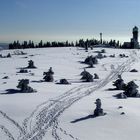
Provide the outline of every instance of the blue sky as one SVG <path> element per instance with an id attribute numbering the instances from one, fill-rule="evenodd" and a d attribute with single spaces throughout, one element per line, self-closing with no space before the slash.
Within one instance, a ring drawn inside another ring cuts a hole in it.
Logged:
<path id="1" fill-rule="evenodd" d="M 99 38 L 99 33 L 102 32 L 104 39 L 108 40 L 112 38 L 114 39 L 118 39 L 122 41 L 129 41 L 132 35 L 131 32 L 132 28 L 136 25 L 140 27 L 140 0 L 0 0 L 0 42 L 10 42 L 14 40 L 18 40 L 22 41 L 31 39 L 37 42 L 42 39 L 44 41 L 61 40 L 59 41 L 70 40 L 76 40 L 80 38 Z"/>

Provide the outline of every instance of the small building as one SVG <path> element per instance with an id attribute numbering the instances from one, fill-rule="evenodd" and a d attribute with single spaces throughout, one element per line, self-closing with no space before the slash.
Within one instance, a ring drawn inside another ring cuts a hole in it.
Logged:
<path id="1" fill-rule="evenodd" d="M 136 49 L 140 48 L 138 40 L 138 28 L 139 27 L 135 26 L 132 31 L 133 37 L 134 38 L 131 38 L 130 42 L 124 42 L 123 46 L 121 47 L 124 48 L 132 49 Z"/>

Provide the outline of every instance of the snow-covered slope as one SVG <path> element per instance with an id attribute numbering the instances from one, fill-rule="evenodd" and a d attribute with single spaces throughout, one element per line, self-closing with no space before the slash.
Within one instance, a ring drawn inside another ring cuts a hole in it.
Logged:
<path id="1" fill-rule="evenodd" d="M 0 94 L 0 139 L 4 140 L 9 139 L 18 140 L 43 140 L 47 139 L 52 140 L 93 140 L 93 139 L 98 140 L 139 140 L 140 116 L 140 98 L 131 98 L 118 100 L 112 96 L 123 91 L 108 91 L 107 89 L 112 88 L 112 81 L 117 78 L 118 74 L 122 74 L 124 81 L 127 82 L 134 80 L 136 84 L 140 86 L 140 72 L 130 74 L 129 70 L 135 68 L 140 71 L 139 58 L 140 53 L 139 50 L 125 50 L 105 48 L 107 57 L 99 60 L 99 63 L 93 68 L 87 68 L 86 70 L 92 74 L 96 73 L 99 75 L 100 79 L 90 83 L 82 83 L 80 80 L 80 74 L 87 65 L 79 63 L 80 61 L 84 61 L 87 56 L 98 54 L 96 52 L 101 50 L 103 48 L 96 48 L 87 52 L 86 52 L 80 48 L 50 48 L 46 49 L 33 49 L 21 50 L 28 54 L 24 55 L 12 55 L 12 58 L 0 58 L 0 93 L 5 93 L 7 89 L 16 89 L 19 79 L 30 79 L 30 86 L 38 91 L 35 93 L 28 93 L 4 94 Z M 93 114 L 95 107 L 94 101 L 99 97 L 102 101 L 102 107 L 107 114 L 105 116 L 93 118 L 87 117 L 88 115 Z M 43 79 L 43 72 L 47 71 L 51 67 L 53 68 L 55 81 L 52 83 L 38 82 Z M 28 65 L 28 60 L 33 60 L 37 69 L 32 69 L 30 73 L 25 74 L 17 73 L 19 69 Z M 68 85 L 62 85 L 56 84 L 61 78 L 66 78 L 72 84 Z M 16 50 L 4 50 L 0 52 L 5 57 L 8 53 L 15 54 Z M 118 55 L 124 53 L 130 57 L 124 58 L 120 58 Z M 115 54 L 116 58 L 109 57 L 111 54 Z M 4 76 L 8 76 L 10 79 L 3 79 Z M 119 115 L 124 111 L 126 115 Z M 70 123 L 75 120 L 79 120 L 74 123 Z M 122 108 L 117 108 L 122 105 Z"/>

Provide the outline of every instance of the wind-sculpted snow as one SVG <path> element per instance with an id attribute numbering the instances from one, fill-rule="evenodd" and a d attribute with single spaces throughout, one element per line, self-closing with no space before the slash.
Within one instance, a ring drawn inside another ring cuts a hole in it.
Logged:
<path id="1" fill-rule="evenodd" d="M 66 131 L 59 127 L 59 125 L 58 120 L 60 115 L 68 108 L 76 102 L 83 98 L 84 97 L 89 95 L 102 88 L 106 85 L 111 81 L 117 78 L 118 76 L 119 75 L 126 71 L 129 71 L 130 69 L 131 64 L 132 64 L 137 60 L 137 56 L 135 52 L 132 52 L 130 55 L 129 59 L 128 59 L 123 63 L 119 65 L 116 69 L 114 67 L 108 76 L 104 79 L 96 83 L 82 84 L 81 85 L 74 88 L 57 97 L 52 99 L 53 100 L 47 101 L 45 102 L 36 107 L 36 108 L 29 117 L 24 120 L 23 125 L 22 127 L 17 124 L 14 120 L 10 119 L 7 115 L 2 112 L 0 113 L 4 116 L 11 122 L 12 122 L 14 126 L 15 124 L 20 131 L 19 140 L 42 140 L 49 128 L 52 128 L 52 136 L 53 136 L 55 140 L 59 140 L 63 139 L 57 133 L 57 131 L 60 131 L 65 135 L 75 140 L 80 140 L 74 136 L 73 135 L 66 132 Z M 10 133 L 7 129 L 4 129 L 4 133 L 6 130 L 7 134 L 14 140 L 14 139 Z"/>

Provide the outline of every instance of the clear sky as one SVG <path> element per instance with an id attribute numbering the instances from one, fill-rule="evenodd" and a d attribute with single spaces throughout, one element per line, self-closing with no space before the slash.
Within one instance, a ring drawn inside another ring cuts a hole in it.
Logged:
<path id="1" fill-rule="evenodd" d="M 18 40 L 22 41 L 31 39 L 37 42 L 42 39 L 44 41 L 60 40 L 61 41 L 67 40 L 71 40 L 75 41 L 76 39 L 83 38 L 99 38 L 99 33 L 102 32 L 104 39 L 112 39 L 110 38 L 122 40 L 129 41 L 132 35 L 132 29 L 136 24 L 140 29 L 140 0 L 0 0 L 0 42 L 10 42 L 14 40 Z"/>

